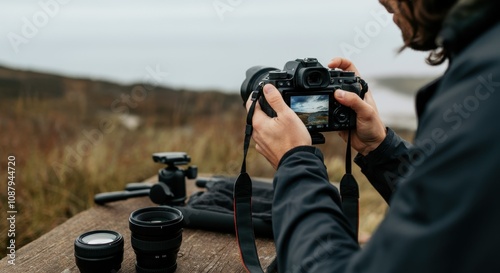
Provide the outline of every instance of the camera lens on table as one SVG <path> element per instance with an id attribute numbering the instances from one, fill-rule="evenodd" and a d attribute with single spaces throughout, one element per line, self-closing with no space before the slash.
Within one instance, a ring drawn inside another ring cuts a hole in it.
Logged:
<path id="1" fill-rule="evenodd" d="M 124 244 L 123 236 L 118 232 L 107 230 L 96 230 L 82 234 L 75 240 L 74 247 L 74 253 L 77 266 L 82 273 L 98 272 L 116 272 L 121 268 L 121 264 L 123 260 Z"/>
<path id="2" fill-rule="evenodd" d="M 166 206 L 150 207 L 137 210 L 131 213 L 129 220 L 129 227 L 131 231 L 131 243 L 136 255 L 136 271 L 140 273 L 159 272 L 174 272 L 177 267 L 177 254 L 180 248 L 182 239 L 183 216 L 180 210 Z"/>

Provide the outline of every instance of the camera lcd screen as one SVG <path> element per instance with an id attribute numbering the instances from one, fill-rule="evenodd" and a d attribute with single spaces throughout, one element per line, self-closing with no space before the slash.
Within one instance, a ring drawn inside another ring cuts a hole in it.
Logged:
<path id="1" fill-rule="evenodd" d="M 291 109 L 295 112 L 304 123 L 308 129 L 323 129 L 328 128 L 329 122 L 329 116 L 330 94 L 319 94 L 317 95 L 294 95 L 290 96 L 290 105 Z"/>

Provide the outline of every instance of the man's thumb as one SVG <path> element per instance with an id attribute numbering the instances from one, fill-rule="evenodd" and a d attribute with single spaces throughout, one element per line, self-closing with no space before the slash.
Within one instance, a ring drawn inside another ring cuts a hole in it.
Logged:
<path id="1" fill-rule="evenodd" d="M 277 114 L 278 113 L 285 111 L 288 107 L 289 108 L 284 101 L 282 96 L 280 92 L 271 84 L 266 84 L 263 89 L 265 98 L 269 104 L 274 110 Z"/>
<path id="2" fill-rule="evenodd" d="M 368 105 L 355 93 L 342 90 L 339 89 L 335 91 L 334 95 L 336 100 L 341 104 L 348 107 L 352 108 L 356 113 L 361 114 L 368 109 L 365 108 L 369 106 L 370 105 Z"/>

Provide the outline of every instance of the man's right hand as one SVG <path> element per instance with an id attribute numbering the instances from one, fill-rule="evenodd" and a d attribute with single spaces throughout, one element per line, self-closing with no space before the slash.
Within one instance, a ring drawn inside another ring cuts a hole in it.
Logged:
<path id="1" fill-rule="evenodd" d="M 336 90 L 334 94 L 336 100 L 343 105 L 352 108 L 357 114 L 356 130 L 352 131 L 351 136 L 351 144 L 353 148 L 363 155 L 366 155 L 378 147 L 386 137 L 386 128 L 379 116 L 375 102 L 369 89 L 366 93 L 363 100 L 355 93 L 342 90 Z M 334 58 L 327 66 L 332 69 L 339 68 L 345 71 L 353 71 L 358 76 L 360 76 L 357 69 L 351 61 L 343 58 Z M 348 133 L 347 131 L 343 131 L 338 134 L 347 142 Z"/>

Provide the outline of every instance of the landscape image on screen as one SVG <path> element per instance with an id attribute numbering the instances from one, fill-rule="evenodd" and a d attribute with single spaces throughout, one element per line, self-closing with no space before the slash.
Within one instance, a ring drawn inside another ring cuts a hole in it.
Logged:
<path id="1" fill-rule="evenodd" d="M 328 125 L 328 118 L 329 96 L 328 94 L 324 95 L 317 95 L 295 96 L 290 96 L 290 107 L 299 117 L 303 121 L 306 126 L 311 127 L 320 127 Z"/>

